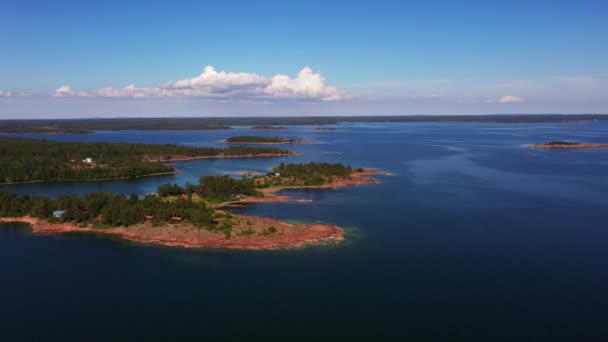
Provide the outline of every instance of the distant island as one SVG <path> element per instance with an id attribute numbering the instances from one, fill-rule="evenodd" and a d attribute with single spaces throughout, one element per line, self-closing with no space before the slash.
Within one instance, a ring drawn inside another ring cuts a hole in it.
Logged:
<path id="1" fill-rule="evenodd" d="M 0 184 L 28 182 L 86 180 L 103 180 L 149 176 L 176 173 L 174 167 L 165 162 L 212 158 L 272 157 L 289 155 L 298 153 L 272 147 L 251 147 L 235 146 L 227 148 L 192 147 L 163 144 L 122 143 L 66 142 L 0 137 Z"/>
<path id="2" fill-rule="evenodd" d="M 537 144 L 532 144 L 527 146 L 530 148 L 536 148 L 557 149 L 563 149 L 586 148 L 608 148 L 608 144 L 586 143 L 575 142 L 561 141 L 552 141 L 547 143 Z"/>
<path id="3" fill-rule="evenodd" d="M 50 127 L 18 127 L 14 127 L 0 128 L 0 134 L 90 134 L 94 132 L 88 130 L 82 129 L 72 128 Z"/>
<path id="4" fill-rule="evenodd" d="M 318 127 L 314 129 L 317 129 L 315 130 L 322 131 L 334 131 L 337 129 L 333 127 Z"/>
<path id="5" fill-rule="evenodd" d="M 269 218 L 233 214 L 223 209 L 236 203 L 248 203 L 286 201 L 288 197 L 273 194 L 281 189 L 296 187 L 335 187 L 378 182 L 368 176 L 379 172 L 360 168 L 356 169 L 340 164 L 309 163 L 305 164 L 282 164 L 267 175 L 235 179 L 228 176 L 209 176 L 201 177 L 198 184 L 187 184 L 183 187 L 173 184 L 159 185 L 158 192 L 141 198 L 136 195 L 127 196 L 108 193 L 90 193 L 82 197 L 71 195 L 61 195 L 56 198 L 21 196 L 6 192 L 0 192 L 0 222 L 24 222 L 30 224 L 34 232 L 93 232 L 120 236 L 131 241 L 171 246 L 194 247 L 214 247 L 244 249 L 269 249 L 293 247 L 330 241 L 339 241 L 343 239 L 343 229 L 334 225 L 318 224 L 300 225 Z"/>
<path id="6" fill-rule="evenodd" d="M 493 114 L 491 115 L 413 115 L 391 116 L 342 116 L 260 117 L 208 117 L 200 118 L 186 117 L 156 118 L 106 118 L 84 119 L 44 119 L 22 120 L 0 120 L 0 132 L 18 132 L 23 133 L 30 129 L 45 129 L 52 128 L 66 132 L 73 130 L 93 131 L 100 130 L 226 130 L 236 126 L 254 127 L 251 129 L 287 129 L 286 125 L 335 125 L 341 123 L 390 123 L 395 122 L 412 123 L 425 122 L 448 123 L 468 122 L 473 123 L 504 124 L 559 123 L 571 123 L 608 120 L 608 115 L 603 114 Z"/>
<path id="7" fill-rule="evenodd" d="M 312 141 L 304 140 L 300 139 L 286 138 L 276 137 L 254 136 L 236 136 L 228 138 L 224 141 L 227 143 L 252 144 L 291 144 L 312 143 Z"/>
<path id="8" fill-rule="evenodd" d="M 287 128 L 286 127 L 276 126 L 264 125 L 260 125 L 262 126 L 255 126 L 250 129 L 255 130 L 287 130 Z"/>

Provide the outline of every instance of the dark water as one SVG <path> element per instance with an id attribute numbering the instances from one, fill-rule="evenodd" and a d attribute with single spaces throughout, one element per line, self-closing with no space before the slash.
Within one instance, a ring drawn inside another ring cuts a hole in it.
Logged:
<path id="1" fill-rule="evenodd" d="M 398 175 L 381 178 L 382 183 L 344 189 L 297 191 L 314 202 L 256 205 L 239 211 L 300 222 L 320 221 L 345 226 L 348 240 L 340 245 L 278 251 L 193 250 L 139 245 L 109 238 L 86 235 L 33 235 L 23 225 L 5 224 L 0 231 L 0 340 L 115 340 L 119 339 L 280 340 L 330 341 L 345 340 L 418 340 L 515 341 L 534 340 L 599 341 L 608 338 L 608 149 L 568 151 L 525 149 L 524 144 L 553 140 L 608 141 L 607 123 L 549 125 L 409 124 L 347 124 L 332 132 L 320 132 L 311 127 L 292 127 L 287 131 L 254 133 L 318 140 L 319 144 L 290 146 L 305 155 L 272 159 L 204 160 L 177 163 L 181 175 L 114 182 L 34 184 L 0 187 L 18 192 L 51 196 L 67 192 L 111 191 L 142 194 L 165 182 L 195 182 L 202 175 L 251 170 L 264 171 L 281 162 L 334 161 L 385 169 Z M 100 132 L 94 135 L 45 137 L 68 140 L 174 143 L 197 146 L 221 145 L 218 140 L 251 131 L 242 128 L 230 131 L 176 132 Z M 344 154 L 327 155 L 328 150 Z"/>

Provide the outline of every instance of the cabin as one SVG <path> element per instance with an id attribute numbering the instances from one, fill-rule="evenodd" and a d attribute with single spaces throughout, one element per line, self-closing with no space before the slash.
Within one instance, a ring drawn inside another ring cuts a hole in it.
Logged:
<path id="1" fill-rule="evenodd" d="M 148 222 L 152 221 L 154 217 L 155 216 L 150 215 L 146 215 L 145 217 L 145 221 Z"/>
<path id="2" fill-rule="evenodd" d="M 65 212 L 65 210 L 54 210 L 56 211 L 52 211 L 54 212 L 52 213 L 54 217 L 58 218 L 62 216 Z"/>
<path id="3" fill-rule="evenodd" d="M 93 163 L 93 159 L 91 158 L 86 158 L 82 160 L 84 163 Z"/>
<path id="4" fill-rule="evenodd" d="M 180 222 L 181 222 L 185 219 L 181 216 L 173 216 L 172 219 L 173 220 Z"/>

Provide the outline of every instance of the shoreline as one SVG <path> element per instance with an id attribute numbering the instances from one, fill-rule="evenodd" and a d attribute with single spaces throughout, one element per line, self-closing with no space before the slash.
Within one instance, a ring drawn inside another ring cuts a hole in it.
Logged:
<path id="1" fill-rule="evenodd" d="M 212 156 L 199 156 L 195 157 L 189 156 L 174 156 L 169 159 L 147 159 L 147 161 L 152 162 L 173 162 L 194 160 L 205 159 L 218 159 L 241 158 L 261 158 L 282 157 L 296 155 L 301 155 L 303 152 L 294 151 L 290 151 L 287 153 L 282 154 L 272 153 L 250 154 L 240 155 L 223 155 L 223 154 Z"/>
<path id="2" fill-rule="evenodd" d="M 380 184 L 381 182 L 375 178 L 368 177 L 374 175 L 381 175 L 392 176 L 393 174 L 389 172 L 368 168 L 364 168 L 363 171 L 353 171 L 351 175 L 352 179 L 340 179 L 336 181 L 319 185 L 285 186 L 269 188 L 262 188 L 256 189 L 264 194 L 264 197 L 244 197 L 237 200 L 221 203 L 217 205 L 217 208 L 221 208 L 251 204 L 262 203 L 281 203 L 294 201 L 297 202 L 310 202 L 306 200 L 294 199 L 291 196 L 278 194 L 281 191 L 287 189 L 326 189 L 347 187 L 365 184 Z"/>
<path id="3" fill-rule="evenodd" d="M 37 233 L 94 233 L 120 237 L 126 240 L 138 243 L 159 245 L 173 247 L 196 248 L 220 248 L 250 250 L 268 250 L 299 247 L 327 242 L 338 242 L 343 240 L 343 229 L 335 225 L 319 224 L 309 224 L 297 225 L 271 218 L 243 215 L 233 215 L 238 221 L 236 232 L 231 238 L 226 238 L 223 233 L 195 227 L 186 223 L 174 224 L 166 224 L 159 226 L 153 226 L 150 222 L 126 227 L 102 228 L 82 228 L 70 223 L 55 223 L 27 216 L 19 217 L 0 217 L 0 223 L 25 223 L 30 225 L 32 232 Z M 259 228 L 269 226 L 276 227 L 276 233 L 266 234 Z M 239 234 L 254 231 L 250 234 Z"/>

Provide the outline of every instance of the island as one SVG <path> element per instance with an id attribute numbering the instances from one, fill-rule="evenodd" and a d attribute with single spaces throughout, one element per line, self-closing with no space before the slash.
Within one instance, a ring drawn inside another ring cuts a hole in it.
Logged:
<path id="1" fill-rule="evenodd" d="M 24 127 L 19 126 L 15 127 L 0 128 L 0 134 L 89 134 L 93 133 L 92 131 L 83 129 L 73 128 L 49 127 L 30 127 L 26 126 Z"/>
<path id="2" fill-rule="evenodd" d="M 178 171 L 169 162 L 197 159 L 216 158 L 276 157 L 297 154 L 299 153 L 272 147 L 253 147 L 235 146 L 227 148 L 193 147 L 164 144 L 75 142 L 67 142 L 0 137 L 0 184 L 29 182 L 103 180 L 171 174 Z"/>
<path id="3" fill-rule="evenodd" d="M 337 129 L 333 127 L 316 127 L 318 128 L 314 128 L 318 131 L 336 131 Z"/>
<path id="4" fill-rule="evenodd" d="M 537 144 L 532 144 L 527 146 L 530 148 L 535 148 L 556 149 L 568 149 L 591 148 L 608 148 L 608 144 L 588 143 L 573 142 L 565 141 L 552 141 L 547 143 Z"/>
<path id="5" fill-rule="evenodd" d="M 261 125 L 259 126 L 255 126 L 250 129 L 255 130 L 287 130 L 287 128 L 286 127 L 278 126 L 265 125 Z"/>
<path id="6" fill-rule="evenodd" d="M 314 143 L 308 140 L 288 138 L 276 137 L 254 136 L 235 136 L 227 139 L 223 142 L 234 144 L 236 143 L 241 144 L 299 144 Z"/>
<path id="7" fill-rule="evenodd" d="M 369 169 L 353 168 L 340 164 L 308 163 L 304 164 L 281 164 L 266 175 L 237 178 L 226 176 L 202 176 L 197 184 L 187 184 L 183 187 L 173 184 L 160 185 L 156 194 L 149 194 L 142 198 L 134 194 L 130 196 L 99 192 L 86 194 L 82 197 L 74 195 L 61 195 L 54 199 L 43 197 L 20 196 L 7 192 L 0 192 L 0 222 L 22 222 L 30 224 L 34 233 L 65 233 L 82 232 L 115 235 L 131 241 L 170 246 L 193 247 L 210 247 L 240 249 L 272 249 L 293 247 L 344 240 L 343 229 L 335 225 L 323 224 L 294 224 L 270 218 L 233 214 L 226 210 L 231 204 L 285 201 L 285 197 L 274 194 L 284 188 L 327 188 L 378 182 L 368 176 L 378 172 Z"/>

